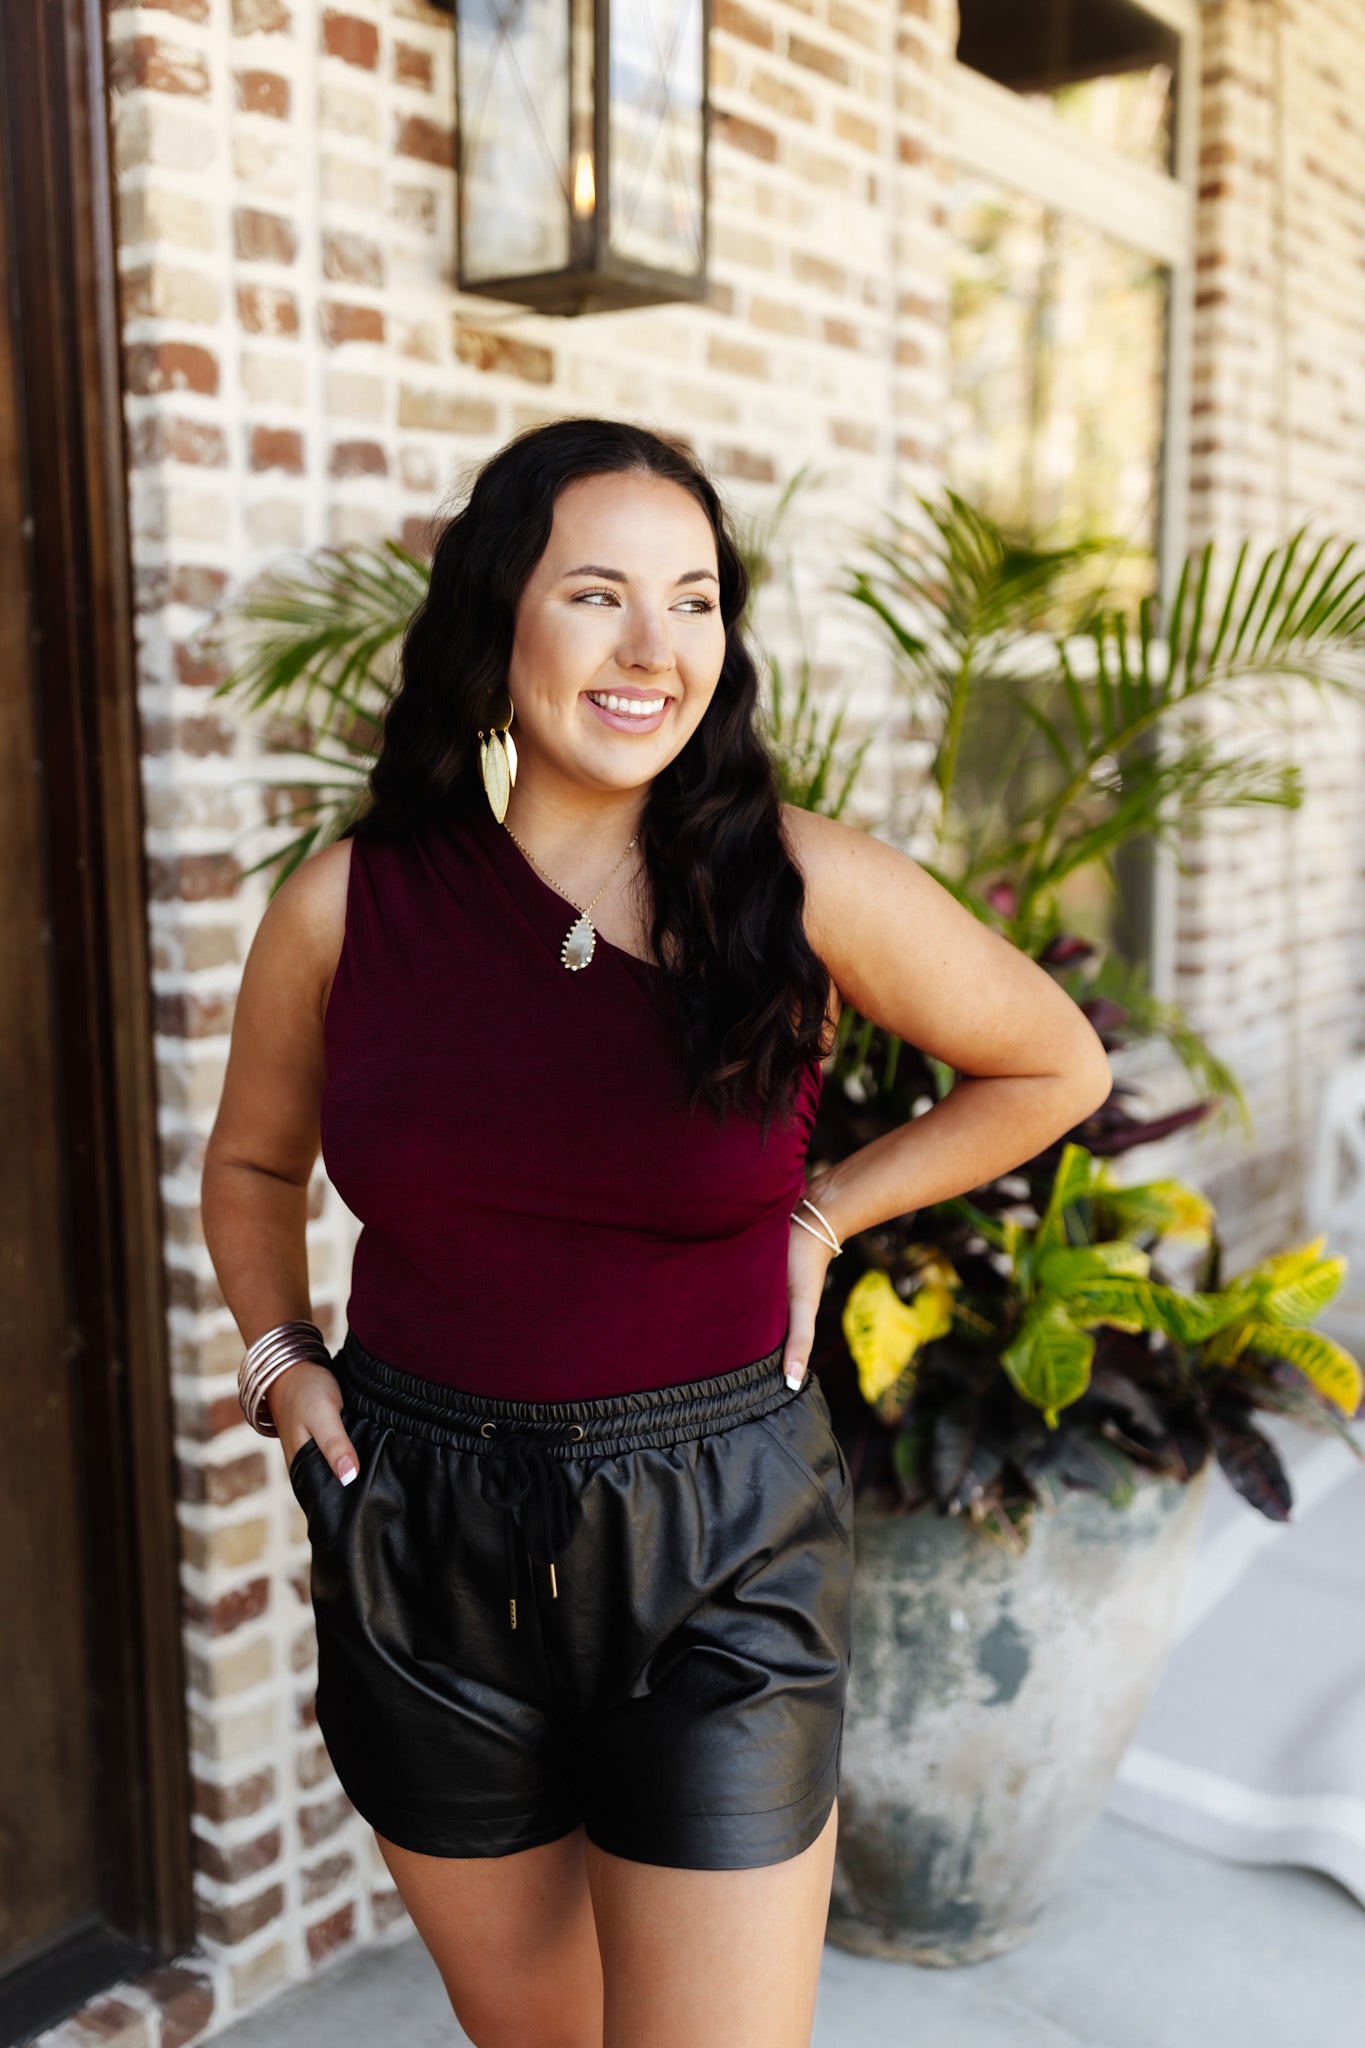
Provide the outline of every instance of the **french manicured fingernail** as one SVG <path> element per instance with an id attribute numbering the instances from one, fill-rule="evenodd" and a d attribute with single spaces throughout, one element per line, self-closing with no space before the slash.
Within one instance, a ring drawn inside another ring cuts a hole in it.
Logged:
<path id="1" fill-rule="evenodd" d="M 358 1465 L 354 1458 L 347 1454 L 342 1457 L 337 1468 L 338 1476 L 344 1485 L 350 1484 L 358 1474 Z"/>
<path id="2" fill-rule="evenodd" d="M 784 1376 L 788 1387 L 796 1390 L 801 1386 L 804 1375 L 803 1371 L 799 1370 L 795 1372 L 787 1371 Z"/>

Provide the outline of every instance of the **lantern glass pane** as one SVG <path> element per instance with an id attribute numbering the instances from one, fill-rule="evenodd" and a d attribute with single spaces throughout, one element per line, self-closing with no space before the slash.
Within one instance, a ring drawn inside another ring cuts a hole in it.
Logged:
<path id="1" fill-rule="evenodd" d="M 569 259 L 568 174 L 568 0 L 459 0 L 457 51 L 462 170 L 459 193 L 463 273 L 466 279 L 510 277 L 565 268 Z"/>
<path id="2" fill-rule="evenodd" d="M 701 0 L 612 0 L 610 29 L 610 243 L 613 254 L 626 261 L 691 277 L 702 267 L 703 114 L 705 55 Z"/>

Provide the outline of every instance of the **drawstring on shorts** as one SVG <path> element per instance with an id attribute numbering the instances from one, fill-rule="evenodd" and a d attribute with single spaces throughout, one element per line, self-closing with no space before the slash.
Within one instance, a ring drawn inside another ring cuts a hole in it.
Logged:
<path id="1" fill-rule="evenodd" d="M 420 1377 L 373 1356 L 351 1330 L 332 1364 L 345 1396 L 344 1416 L 373 1418 L 388 1428 L 444 1444 L 477 1448 L 478 1482 L 481 1498 L 502 1511 L 510 1629 L 517 1629 L 519 1539 L 533 1562 L 547 1566 L 551 1597 L 559 1598 L 556 1564 L 576 1526 L 578 1491 L 569 1481 L 569 1465 L 585 1458 L 687 1441 L 773 1411 L 802 1396 L 787 1387 L 779 1369 L 786 1338 L 766 1356 L 730 1371 L 688 1382 L 557 1403 L 542 1403 L 473 1393 Z"/>
<path id="2" fill-rule="evenodd" d="M 521 1533 L 530 1556 L 548 1565 L 551 1595 L 558 1598 L 555 1557 L 567 1544 L 571 1533 L 568 1496 L 563 1484 L 563 1462 L 549 1451 L 549 1444 L 581 1439 L 585 1433 L 581 1423 L 554 1424 L 549 1431 L 532 1430 L 485 1420 L 479 1424 L 479 1435 L 498 1438 L 500 1449 L 481 1459 L 479 1481 L 483 1498 L 503 1510 L 503 1526 L 508 1579 L 510 1628 L 517 1627 L 517 1533 Z M 533 1502 L 535 1515 L 522 1512 Z"/>

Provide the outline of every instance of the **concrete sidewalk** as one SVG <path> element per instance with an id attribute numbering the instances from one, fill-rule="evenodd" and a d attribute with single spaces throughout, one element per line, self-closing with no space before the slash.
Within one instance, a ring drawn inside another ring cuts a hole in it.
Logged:
<path id="1" fill-rule="evenodd" d="M 1365 1993 L 1365 1910 L 1345 1891 L 1316 1873 L 1218 1863 L 1105 1816 L 1033 1941 L 1011 1954 L 969 1968 L 941 1971 L 860 1958 L 826 1944 L 812 2048 L 1336 2048 L 1360 2037 Z M 468 2040 L 453 2018 L 431 1959 L 414 1936 L 343 1962 L 214 2037 L 228 2048 L 372 2048 L 376 2041 L 401 2041 L 404 2048 L 457 2048 Z"/>

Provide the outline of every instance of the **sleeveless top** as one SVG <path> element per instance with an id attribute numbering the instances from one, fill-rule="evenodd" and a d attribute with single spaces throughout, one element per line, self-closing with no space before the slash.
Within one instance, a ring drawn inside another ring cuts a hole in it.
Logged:
<path id="1" fill-rule="evenodd" d="M 321 1106 L 322 1156 L 331 1181 L 361 1225 L 346 1316 L 358 1340 L 376 1357 L 426 1379 L 481 1394 L 533 1400 L 585 1399 L 670 1385 L 730 1371 L 771 1353 L 786 1337 L 789 1233 L 824 1075 L 818 1056 L 807 1061 L 791 1119 L 773 1121 L 763 1144 L 757 1118 L 732 1112 L 723 1126 L 705 1102 L 689 1116 L 668 1020 L 664 971 L 598 936 L 590 965 L 569 972 L 559 953 L 576 908 L 540 877 L 484 803 L 469 817 L 431 827 L 404 843 L 353 838 L 343 944 L 324 1018 L 326 1076 Z"/>

